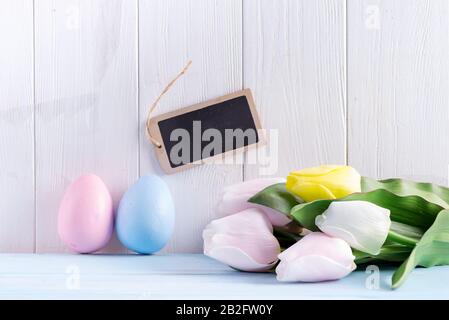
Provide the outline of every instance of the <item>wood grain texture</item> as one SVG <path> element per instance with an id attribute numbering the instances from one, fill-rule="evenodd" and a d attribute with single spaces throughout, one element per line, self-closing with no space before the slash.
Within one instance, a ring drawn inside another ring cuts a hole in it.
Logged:
<path id="1" fill-rule="evenodd" d="M 182 68 L 190 58 L 193 62 L 191 69 L 178 82 L 160 102 L 155 114 L 171 111 L 242 89 L 242 11 L 241 0 L 218 1 L 202 0 L 171 1 L 163 0 L 144 0 L 139 2 L 139 76 L 141 141 L 140 146 L 140 165 L 141 175 L 152 173 L 162 176 L 169 186 L 175 199 L 176 213 L 176 225 L 172 241 L 165 247 L 165 252 L 202 252 L 202 242 L 201 235 L 205 225 L 216 217 L 216 203 L 223 186 L 242 181 L 242 165 L 205 165 L 174 175 L 164 176 L 160 168 L 152 146 L 146 139 L 143 131 L 149 105 L 153 102 L 165 86 Z"/>
<path id="2" fill-rule="evenodd" d="M 244 85 L 253 89 L 256 102 L 262 118 L 262 127 L 278 131 L 278 152 L 275 148 L 270 151 L 272 161 L 278 158 L 278 168 L 272 175 L 286 176 L 292 170 L 326 163 L 345 164 L 345 154 L 345 33 L 345 1 L 325 0 L 314 1 L 304 0 L 263 1 L 251 0 L 244 3 Z M 250 165 L 246 169 L 246 179 L 261 176 L 260 165 Z M 272 149 L 275 140 L 269 142 Z"/>
<path id="3" fill-rule="evenodd" d="M 36 53 L 35 61 L 36 77 L 36 158 L 37 252 L 52 252 L 65 250 L 57 234 L 57 213 L 60 200 L 68 184 L 82 174 L 90 172 L 99 175 L 109 188 L 116 205 L 126 188 L 138 177 L 138 148 L 137 63 L 137 2 L 128 0 L 72 1 L 60 1 L 42 0 L 36 2 L 35 15 Z M 122 251 L 115 240 L 107 251 Z"/>
<path id="4" fill-rule="evenodd" d="M 348 43 L 349 147 L 349 163 L 359 169 L 363 174 L 381 178 L 392 177 L 401 177 L 438 183 L 448 185 L 449 148 L 446 140 L 449 135 L 449 62 L 448 58 L 449 46 L 449 2 L 444 0 L 404 0 L 362 1 L 348 0 Z"/>
<path id="5" fill-rule="evenodd" d="M 0 16 L 0 38 L 2 42 L 2 47 L 0 51 L 0 252 L 29 252 L 34 250 L 35 231 L 34 224 L 35 219 L 34 200 L 34 145 L 33 141 L 34 119 L 33 76 L 33 2 L 29 0 L 8 0 L 1 3 Z"/>

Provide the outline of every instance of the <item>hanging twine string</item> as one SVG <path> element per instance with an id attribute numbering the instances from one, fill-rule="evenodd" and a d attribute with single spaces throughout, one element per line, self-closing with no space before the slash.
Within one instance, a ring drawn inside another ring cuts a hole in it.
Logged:
<path id="1" fill-rule="evenodd" d="M 188 61 L 186 65 L 178 75 L 171 81 L 168 84 L 157 98 L 153 103 L 149 109 L 147 116 L 146 125 L 146 133 L 148 138 L 150 142 L 158 148 L 162 148 L 162 144 L 153 137 L 151 136 L 150 129 L 150 125 L 151 115 L 157 106 L 157 105 L 165 93 L 167 93 L 170 89 L 181 76 L 184 75 L 189 68 L 192 63 L 192 61 Z"/>

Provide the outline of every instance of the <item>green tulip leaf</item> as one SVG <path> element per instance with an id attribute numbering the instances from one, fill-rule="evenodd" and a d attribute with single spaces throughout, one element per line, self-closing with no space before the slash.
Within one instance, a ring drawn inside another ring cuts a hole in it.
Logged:
<path id="1" fill-rule="evenodd" d="M 434 203 L 430 202 L 419 196 L 399 196 L 384 189 L 380 189 L 365 193 L 355 193 L 343 198 L 332 200 L 318 200 L 311 202 L 300 204 L 294 207 L 290 214 L 300 225 L 312 231 L 319 231 L 315 224 L 315 218 L 326 210 L 333 201 L 367 201 L 375 204 L 379 206 L 390 210 L 390 217 L 392 221 L 418 228 L 415 230 L 426 230 L 432 225 L 439 212 L 445 208 Z"/>
<path id="2" fill-rule="evenodd" d="M 278 211 L 286 215 L 290 214 L 292 208 L 301 203 L 300 199 L 295 198 L 292 194 L 287 191 L 285 183 L 279 183 L 268 187 L 258 193 L 249 199 L 248 202 L 268 207 Z"/>
<path id="3" fill-rule="evenodd" d="M 381 262 L 392 262 L 399 263 L 405 261 L 409 256 L 413 249 L 407 246 L 399 244 L 385 244 L 381 249 L 379 255 L 373 255 L 354 249 L 353 248 L 353 253 L 355 257 L 355 262 L 357 265 L 362 264 Z"/>
<path id="4" fill-rule="evenodd" d="M 429 267 L 440 265 L 449 265 L 449 210 L 443 210 L 438 215 L 432 226 L 428 229 L 411 253 L 408 259 L 397 269 L 392 278 L 392 287 L 397 288 L 402 285 L 409 274 L 416 266 Z"/>
<path id="5" fill-rule="evenodd" d="M 444 187 L 429 183 L 422 183 L 410 181 L 402 179 L 396 179 L 380 180 L 380 181 L 367 177 L 362 177 L 361 182 L 361 189 L 364 193 L 379 189 L 384 189 L 399 196 L 408 196 L 415 195 L 421 197 L 429 202 L 439 205 L 445 209 L 449 209 L 449 188 Z"/>

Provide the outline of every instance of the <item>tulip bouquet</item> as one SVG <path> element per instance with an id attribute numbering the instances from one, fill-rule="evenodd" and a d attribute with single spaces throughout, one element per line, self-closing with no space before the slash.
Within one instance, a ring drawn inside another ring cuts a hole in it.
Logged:
<path id="1" fill-rule="evenodd" d="M 222 218 L 211 222 L 203 232 L 205 254 L 238 270 L 256 272 L 275 270 L 278 281 L 301 282 L 314 282 L 340 279 L 355 270 L 358 265 L 377 263 L 391 263 L 399 265 L 392 278 L 392 288 L 398 288 L 416 266 L 429 267 L 440 265 L 449 265 L 449 189 L 429 183 L 419 183 L 400 179 L 378 180 L 360 176 L 354 168 L 347 166 L 322 166 L 293 172 L 285 179 L 261 179 L 244 182 L 238 185 L 225 188 L 218 206 Z"/>

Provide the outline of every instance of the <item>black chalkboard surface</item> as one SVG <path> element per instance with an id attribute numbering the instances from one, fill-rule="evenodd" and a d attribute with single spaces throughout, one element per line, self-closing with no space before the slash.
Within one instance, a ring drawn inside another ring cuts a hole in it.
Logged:
<path id="1" fill-rule="evenodd" d="M 261 127 L 250 90 L 246 89 L 235 93 L 169 113 L 153 118 L 150 125 L 151 134 L 161 143 L 162 147 L 157 149 L 157 154 L 162 167 L 167 173 L 174 173 L 218 156 L 238 150 L 244 150 L 261 142 L 262 138 L 259 132 Z"/>

